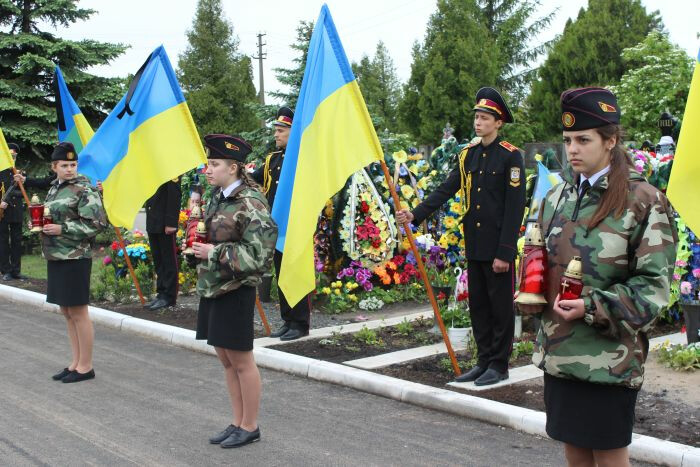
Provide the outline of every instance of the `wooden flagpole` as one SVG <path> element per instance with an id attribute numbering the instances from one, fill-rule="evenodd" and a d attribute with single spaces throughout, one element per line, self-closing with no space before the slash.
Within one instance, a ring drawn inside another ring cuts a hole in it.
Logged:
<path id="1" fill-rule="evenodd" d="M 459 376 L 461 373 L 454 351 L 449 340 L 445 326 L 440 314 L 437 302 L 431 285 L 428 279 L 421 256 L 416 246 L 415 241 L 409 223 L 405 223 L 403 226 L 415 258 L 430 301 L 433 309 L 434 315 L 439 327 L 449 355 L 455 375 Z M 390 176 L 388 168 L 385 162 L 381 160 L 381 166 L 394 202 L 396 212 L 401 209 L 400 201 L 396 192 L 394 184 Z"/>
<path id="2" fill-rule="evenodd" d="M 271 334 L 271 330 L 265 314 L 261 303 L 256 293 L 256 305 L 264 327 L 265 328 L 266 336 L 270 336 Z"/>
<path id="3" fill-rule="evenodd" d="M 138 281 L 134 270 L 130 260 L 120 231 L 117 226 L 113 226 L 116 234 L 125 259 L 127 264 L 128 269 L 135 286 L 141 302 L 142 306 L 145 305 L 145 299 L 143 295 Z"/>

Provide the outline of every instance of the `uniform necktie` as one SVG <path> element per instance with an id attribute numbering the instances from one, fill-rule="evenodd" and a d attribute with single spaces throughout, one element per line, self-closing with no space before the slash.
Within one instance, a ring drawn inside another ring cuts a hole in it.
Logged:
<path id="1" fill-rule="evenodd" d="M 580 184 L 579 191 L 579 197 L 583 197 L 583 196 L 591 187 L 591 185 L 588 179 L 586 179 Z"/>
<path id="2" fill-rule="evenodd" d="M 220 193 L 219 199 L 219 203 L 223 202 L 225 199 L 226 198 L 222 190 Z"/>

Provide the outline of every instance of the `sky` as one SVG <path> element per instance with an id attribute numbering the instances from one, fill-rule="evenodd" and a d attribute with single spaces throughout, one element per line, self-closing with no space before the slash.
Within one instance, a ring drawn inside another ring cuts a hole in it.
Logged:
<path id="1" fill-rule="evenodd" d="M 78 40 L 88 38 L 100 41 L 124 43 L 131 46 L 123 55 L 107 66 L 94 67 L 90 72 L 104 76 L 124 76 L 137 71 L 153 49 L 163 44 L 174 66 L 177 67 L 177 58 L 187 47 L 186 32 L 192 27 L 197 0 L 81 0 L 78 6 L 97 10 L 90 19 L 55 31 L 61 37 Z M 372 56 L 379 40 L 385 43 L 393 60 L 400 80 L 404 82 L 410 77 L 411 49 L 414 42 L 423 40 L 426 26 L 436 4 L 436 0 L 326 0 L 350 62 L 361 60 L 363 55 Z M 322 2 L 313 0 L 260 0 L 254 1 L 222 0 L 226 17 L 233 24 L 234 32 L 240 41 L 239 53 L 257 57 L 257 33 L 265 33 L 263 51 L 266 55 L 263 65 L 266 92 L 282 89 L 272 70 L 277 67 L 290 67 L 297 52 L 288 46 L 294 42 L 299 21 L 316 21 Z M 697 11 L 699 0 L 641 0 L 648 11 L 659 10 L 672 41 L 682 47 L 690 56 L 697 56 L 700 40 L 697 36 L 700 31 L 697 15 L 688 12 Z M 561 32 L 568 18 L 576 16 L 580 8 L 587 6 L 587 0 L 543 0 L 540 10 L 541 16 L 558 8 L 550 26 L 535 41 L 540 42 L 552 39 Z M 253 60 L 253 70 L 256 89 L 259 81 L 258 62 Z M 275 103 L 268 95 L 266 103 Z"/>

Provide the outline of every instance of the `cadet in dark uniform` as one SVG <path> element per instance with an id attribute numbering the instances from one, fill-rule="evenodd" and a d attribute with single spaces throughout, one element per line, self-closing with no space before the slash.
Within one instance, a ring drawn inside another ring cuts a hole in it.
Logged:
<path id="1" fill-rule="evenodd" d="M 276 119 L 273 124 L 275 128 L 275 139 L 277 150 L 267 156 L 264 165 L 251 174 L 253 179 L 261 185 L 266 196 L 271 210 L 273 205 L 283 162 L 288 139 L 294 115 L 293 111 L 287 107 L 281 107 L 278 112 Z M 308 335 L 310 323 L 311 300 L 309 295 L 305 296 L 293 308 L 289 305 L 282 291 L 278 288 L 281 316 L 284 321 L 283 325 L 276 331 L 272 333 L 270 337 L 280 337 L 282 341 L 293 340 Z M 275 250 L 274 261 L 277 278 L 280 278 L 280 269 L 282 261 L 282 253 Z"/>
<path id="2" fill-rule="evenodd" d="M 162 184 L 153 196 L 146 201 L 146 226 L 157 278 L 156 290 L 157 294 L 155 299 L 146 305 L 150 310 L 157 310 L 169 306 L 175 305 L 178 292 L 178 271 L 176 237 L 182 196 L 179 178 Z"/>
<path id="3" fill-rule="evenodd" d="M 0 172 L 0 207 L 5 211 L 0 222 L 0 272 L 4 281 L 26 278 L 20 274 L 22 249 L 22 226 L 25 212 L 23 197 L 21 191 L 14 181 L 12 169 L 8 168 Z M 8 146 L 13 159 L 16 160 L 19 150 L 19 146 L 9 142 Z"/>
<path id="4" fill-rule="evenodd" d="M 525 179 L 522 155 L 517 148 L 499 137 L 498 132 L 504 123 L 510 123 L 514 120 L 503 98 L 495 89 L 486 87 L 479 90 L 476 97 L 474 129 L 481 142 L 467 147 L 459 154 L 459 165 L 452 170 L 445 182 L 412 211 L 402 210 L 397 213 L 397 222 L 411 221 L 416 225 L 442 206 L 446 201 L 459 192 L 464 201 L 466 213 L 463 218 L 469 283 L 470 310 L 478 356 L 477 365 L 456 379 L 461 382 L 474 381 L 476 385 L 489 385 L 508 378 L 508 362 L 511 351 L 514 328 L 514 262 L 517 252 L 516 244 L 525 209 Z"/>

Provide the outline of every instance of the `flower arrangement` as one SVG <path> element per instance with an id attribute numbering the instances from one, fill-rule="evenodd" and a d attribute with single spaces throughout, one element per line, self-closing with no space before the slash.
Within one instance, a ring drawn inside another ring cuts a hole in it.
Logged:
<path id="1" fill-rule="evenodd" d="M 314 263 L 316 273 L 321 273 L 328 270 L 330 258 L 332 236 L 333 232 L 332 225 L 332 221 L 334 210 L 332 200 L 328 200 L 318 219 L 316 231 L 314 235 Z"/>
<path id="2" fill-rule="evenodd" d="M 433 287 L 455 287 L 456 279 L 449 267 L 451 263 L 447 255 L 447 249 L 435 244 L 430 234 L 426 234 L 416 238 L 417 246 L 428 255 L 424 260 L 427 275 L 430 282 Z"/>
<path id="3" fill-rule="evenodd" d="M 136 269 L 140 264 L 144 264 L 152 272 L 153 267 L 152 262 L 150 246 L 143 242 L 144 235 L 136 229 L 133 234 L 126 236 L 124 240 L 127 254 L 134 269 Z M 111 264 L 115 268 L 115 273 L 118 278 L 126 276 L 128 270 L 126 262 L 124 258 L 124 251 L 120 246 L 118 241 L 113 241 L 110 247 L 109 254 L 104 257 L 102 263 L 106 266 Z M 141 240 L 137 242 L 133 241 Z"/>
<path id="4" fill-rule="evenodd" d="M 649 182 L 661 191 L 665 192 L 668 185 L 674 155 L 670 154 L 664 155 L 633 149 L 632 156 L 636 170 L 641 174 L 646 177 Z"/>
<path id="5" fill-rule="evenodd" d="M 361 170 L 352 176 L 349 192 L 349 198 L 344 208 L 339 234 L 342 241 L 343 249 L 351 260 L 360 261 L 364 267 L 371 268 L 388 260 L 396 245 L 396 232 L 394 216 L 390 213 L 388 206 L 380 197 L 365 170 Z"/>
<path id="6" fill-rule="evenodd" d="M 415 258 L 413 262 L 408 261 L 406 255 L 397 254 L 389 261 L 382 265 L 376 266 L 373 271 L 383 285 L 389 285 L 393 284 L 400 285 L 407 284 L 413 280 L 419 278 L 420 274 L 415 265 Z"/>
<path id="7" fill-rule="evenodd" d="M 464 209 L 459 196 L 456 196 L 446 203 L 447 207 L 441 223 L 441 234 L 437 245 L 446 250 L 446 254 L 451 265 L 463 261 L 463 253 L 465 249 L 465 242 L 464 238 L 463 225 L 460 220 L 464 212 Z"/>
<path id="8" fill-rule="evenodd" d="M 676 271 L 674 271 L 674 280 L 679 268 L 681 269 L 679 289 L 680 298 L 679 302 L 689 304 L 700 304 L 700 241 L 689 229 L 685 235 L 687 236 L 690 255 L 685 259 L 677 259 L 676 264 Z"/>

